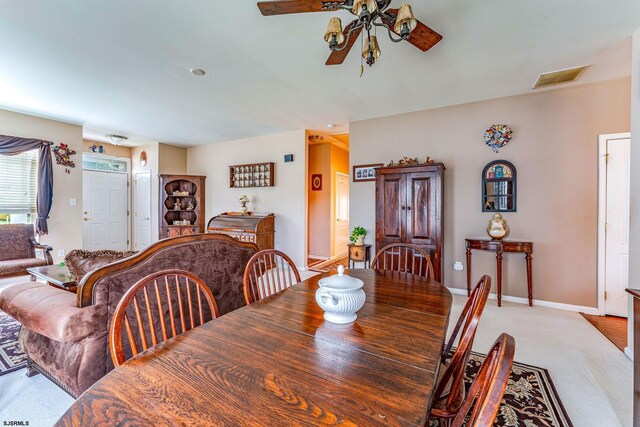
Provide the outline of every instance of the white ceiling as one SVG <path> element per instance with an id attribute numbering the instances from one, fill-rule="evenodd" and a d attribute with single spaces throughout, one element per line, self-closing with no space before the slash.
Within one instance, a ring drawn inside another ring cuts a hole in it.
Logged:
<path id="1" fill-rule="evenodd" d="M 112 132 L 127 135 L 133 143 L 157 141 L 181 145 L 193 145 L 254 136 L 301 128 L 322 129 L 329 123 L 346 124 L 350 121 L 530 92 L 538 73 L 591 63 L 580 84 L 630 75 L 630 34 L 640 26 L 640 0 L 410 0 L 416 17 L 445 36 L 442 42 L 425 54 L 406 43 L 395 44 L 380 36 L 382 53 L 378 63 L 359 78 L 358 42 L 343 65 L 330 67 L 323 65 L 329 51 L 322 37 L 329 17 L 338 14 L 346 25 L 350 18 L 348 11 L 263 17 L 253 1 L 245 0 L 74 0 L 3 0 L 0 5 L 0 107 L 84 125 L 86 137 L 96 138 Z M 188 70 L 195 67 L 206 69 L 208 75 L 196 78 Z"/>

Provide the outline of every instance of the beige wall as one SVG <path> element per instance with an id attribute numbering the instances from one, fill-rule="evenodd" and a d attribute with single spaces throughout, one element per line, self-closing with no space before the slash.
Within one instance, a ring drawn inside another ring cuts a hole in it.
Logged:
<path id="1" fill-rule="evenodd" d="M 573 87 L 351 123 L 350 128 L 351 164 L 385 163 L 406 156 L 424 158 L 428 156 L 445 164 L 444 249 L 444 273 L 446 285 L 461 288 L 466 286 L 466 271 L 457 272 L 452 269 L 453 261 L 465 261 L 464 238 L 469 237 L 486 237 L 485 229 L 492 214 L 481 212 L 480 183 L 482 167 L 491 160 L 505 159 L 514 163 L 518 173 L 518 212 L 503 214 L 511 229 L 510 238 L 534 241 L 534 298 L 544 300 L 586 306 L 596 306 L 597 206 L 597 135 L 629 131 L 630 82 L 629 78 Z M 350 226 L 364 226 L 371 233 L 375 233 L 374 182 L 351 184 Z M 508 253 L 505 257 L 503 294 L 526 297 L 526 281 L 522 256 Z M 483 142 L 484 130 L 493 123 L 507 123 L 515 130 L 512 141 L 496 155 Z M 495 280 L 495 258 L 493 254 L 478 252 L 474 255 L 473 277 L 476 281 L 482 273 L 490 273 Z"/>
<path id="2" fill-rule="evenodd" d="M 187 148 L 168 145 L 169 144 L 159 143 L 159 155 L 158 159 L 159 163 L 159 174 L 187 174 Z"/>
<path id="3" fill-rule="evenodd" d="M 82 168 L 81 164 L 82 142 L 82 127 L 74 125 L 18 113 L 0 110 L 0 134 L 49 140 L 57 144 L 64 143 L 77 152 L 72 158 L 77 167 L 69 169 L 71 174 L 65 174 L 65 168 L 55 163 L 55 158 L 52 154 L 54 176 L 53 203 L 49 221 L 49 234 L 41 237 L 40 241 L 53 247 L 53 257 L 56 262 L 62 261 L 64 257 L 58 257 L 58 250 L 64 249 L 65 253 L 77 248 L 82 248 Z M 77 198 L 77 206 L 70 206 L 70 198 Z"/>
<path id="4" fill-rule="evenodd" d="M 90 147 L 94 145 L 101 146 L 103 147 L 103 152 L 102 154 L 126 158 L 131 158 L 131 147 L 123 146 L 117 146 L 107 143 L 88 140 L 83 140 L 83 152 L 91 152 Z"/>
<path id="5" fill-rule="evenodd" d="M 309 191 L 308 202 L 308 223 L 309 225 L 308 234 L 309 249 L 308 254 L 311 256 L 329 258 L 331 255 L 331 224 L 330 222 L 332 210 L 331 189 L 331 144 L 310 144 L 308 148 L 308 179 L 311 180 L 311 176 L 315 174 L 322 174 L 323 183 L 322 190 L 316 191 Z"/>
<path id="6" fill-rule="evenodd" d="M 633 34 L 632 45 L 632 76 L 631 99 L 631 177 L 630 200 L 630 233 L 629 288 L 640 289 L 640 29 Z M 634 323 L 632 317 L 633 313 L 631 297 L 629 297 L 630 302 L 629 309 L 629 322 L 628 347 L 633 349 L 633 327 Z"/>
<path id="7" fill-rule="evenodd" d="M 304 129 L 291 132 L 193 147 L 187 149 L 188 170 L 189 174 L 206 176 L 206 211 L 207 221 L 213 216 L 226 211 L 239 211 L 238 199 L 245 193 L 250 199 L 249 210 L 260 213 L 273 212 L 276 216 L 276 247 L 288 254 L 298 266 L 304 266 L 306 246 L 306 189 L 308 184 L 306 177 L 306 142 Z M 263 188 L 229 188 L 229 165 L 261 162 L 275 162 L 275 186 Z M 294 162 L 284 163 L 284 154 L 294 154 Z"/>

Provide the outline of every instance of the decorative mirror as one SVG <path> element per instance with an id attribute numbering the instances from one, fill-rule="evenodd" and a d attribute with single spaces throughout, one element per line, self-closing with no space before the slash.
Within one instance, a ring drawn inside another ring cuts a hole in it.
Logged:
<path id="1" fill-rule="evenodd" d="M 516 185 L 517 181 L 516 176 L 516 170 L 512 163 L 504 160 L 497 160 L 489 163 L 484 167 L 482 175 L 482 212 L 517 212 L 516 201 Z"/>

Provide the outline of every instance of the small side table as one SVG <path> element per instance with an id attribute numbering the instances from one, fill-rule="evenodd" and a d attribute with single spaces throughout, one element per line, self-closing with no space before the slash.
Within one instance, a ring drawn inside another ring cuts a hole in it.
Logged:
<path id="1" fill-rule="evenodd" d="M 55 265 L 27 268 L 27 272 L 32 275 L 45 281 L 48 285 L 62 289 L 74 293 L 77 291 L 77 285 L 75 276 L 71 275 L 67 267 L 63 267 Z"/>
<path id="2" fill-rule="evenodd" d="M 371 250 L 372 244 L 358 245 L 351 243 L 348 246 L 348 264 L 349 268 L 353 268 L 355 266 L 355 262 L 364 262 L 366 268 L 370 268 Z"/>
<path id="3" fill-rule="evenodd" d="M 465 239 L 467 266 L 467 289 L 468 295 L 470 295 L 471 283 L 471 259 L 472 249 L 491 251 L 496 251 L 497 275 L 497 296 L 498 306 L 501 307 L 502 289 L 502 265 L 503 253 L 508 252 L 524 253 L 525 257 L 527 273 L 528 293 L 528 298 L 529 306 L 532 306 L 532 264 L 533 242 L 503 241 L 484 239 Z"/>

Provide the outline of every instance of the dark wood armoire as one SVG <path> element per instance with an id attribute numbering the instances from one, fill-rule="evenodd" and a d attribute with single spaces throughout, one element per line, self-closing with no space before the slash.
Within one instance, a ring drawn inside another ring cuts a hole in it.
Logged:
<path id="1" fill-rule="evenodd" d="M 204 233 L 205 209 L 205 176 L 185 175 L 175 175 L 161 174 L 160 178 L 159 235 L 160 239 L 171 237 L 175 237 L 200 233 Z"/>
<path id="2" fill-rule="evenodd" d="M 430 254 L 434 268 L 434 277 L 436 281 L 442 282 L 443 276 L 442 247 L 443 243 L 443 191 L 444 165 L 439 163 L 412 166 L 395 166 L 376 168 L 376 251 L 391 243 L 409 243 L 414 244 L 424 249 Z"/>

